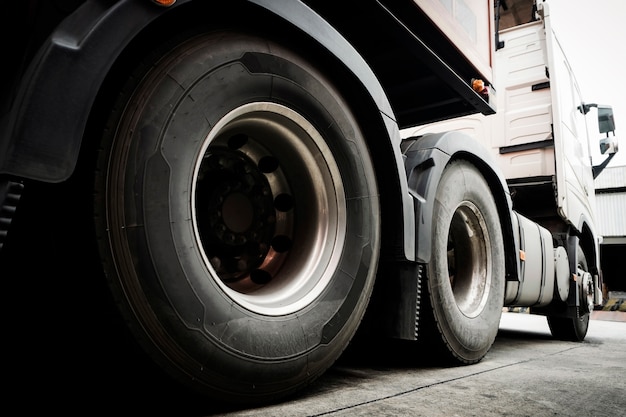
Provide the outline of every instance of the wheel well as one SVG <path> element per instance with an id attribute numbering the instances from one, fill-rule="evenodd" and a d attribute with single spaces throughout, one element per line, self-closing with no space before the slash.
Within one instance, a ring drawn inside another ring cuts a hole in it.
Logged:
<path id="1" fill-rule="evenodd" d="M 587 261 L 587 265 L 590 273 L 595 274 L 599 273 L 599 266 L 597 262 L 598 258 L 598 254 L 596 250 L 597 246 L 596 247 L 594 236 L 588 224 L 584 223 L 581 229 L 581 232 L 579 238 L 579 243 Z"/>
<path id="2" fill-rule="evenodd" d="M 211 30 L 229 29 L 239 29 L 251 31 L 268 31 L 278 32 L 286 23 L 258 7 L 247 2 L 221 2 L 216 4 L 212 2 L 195 1 L 186 3 L 163 14 L 148 25 L 129 43 L 119 55 L 104 80 L 92 108 L 88 122 L 88 130 L 94 126 L 99 130 L 104 122 L 101 117 L 106 117 L 107 111 L 101 111 L 111 108 L 129 76 L 137 67 L 157 56 L 160 51 L 182 39 Z M 255 13 L 242 13 L 242 8 L 255 8 Z M 90 145 L 83 140 L 83 147 Z M 254 20 L 249 16 L 257 16 Z M 258 22 L 264 22 L 263 26 Z M 85 138 L 89 138 L 88 133 Z"/>
<path id="3" fill-rule="evenodd" d="M 403 226 L 402 214 L 398 215 L 402 205 L 399 178 L 389 133 L 376 103 L 362 82 L 334 55 L 309 36 L 279 17 L 249 2 L 229 2 L 216 4 L 211 2 L 196 1 L 185 4 L 160 17 L 142 31 L 119 56 L 103 83 L 90 114 L 76 172 L 87 167 L 93 159 L 102 130 L 106 125 L 106 119 L 130 72 L 150 59 L 162 48 L 183 38 L 208 31 L 232 29 L 265 36 L 299 53 L 310 62 L 323 63 L 323 71 L 344 95 L 360 125 L 373 161 L 380 196 L 383 252 L 404 259 Z M 254 12 L 243 12 L 241 7 L 254 8 Z"/>

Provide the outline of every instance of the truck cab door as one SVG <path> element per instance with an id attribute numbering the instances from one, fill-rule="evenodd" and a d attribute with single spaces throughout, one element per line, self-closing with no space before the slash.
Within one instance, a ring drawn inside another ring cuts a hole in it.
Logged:
<path id="1" fill-rule="evenodd" d="M 593 221 L 593 208 L 595 204 L 595 198 L 588 132 L 585 115 L 579 109 L 583 101 L 576 79 L 552 27 L 550 17 L 546 15 L 544 20 L 552 105 L 556 177 L 557 210 L 562 218 L 577 228 L 584 217 L 589 223 Z"/>

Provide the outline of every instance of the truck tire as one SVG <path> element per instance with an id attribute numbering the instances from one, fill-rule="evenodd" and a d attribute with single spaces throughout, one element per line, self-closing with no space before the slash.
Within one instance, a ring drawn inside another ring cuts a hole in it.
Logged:
<path id="1" fill-rule="evenodd" d="M 586 336 L 588 329 L 590 317 L 590 312 L 584 310 L 584 304 L 587 300 L 580 300 L 581 305 L 576 307 L 576 317 L 551 316 L 547 316 L 547 320 L 549 328 L 553 337 L 560 340 L 582 342 Z M 589 272 L 587 261 L 582 249 L 579 245 L 577 249 L 578 268 L 585 272 Z"/>
<path id="2" fill-rule="evenodd" d="M 455 160 L 446 167 L 439 182 L 434 204 L 432 236 L 432 255 L 426 269 L 426 282 L 423 287 L 426 292 L 425 308 L 421 314 L 421 328 L 423 332 L 419 335 L 431 352 L 447 362 L 469 364 L 479 362 L 492 346 L 498 331 L 504 300 L 504 263 L 503 240 L 496 203 L 484 178 L 475 166 L 465 160 Z"/>
<path id="3" fill-rule="evenodd" d="M 114 111 L 102 147 L 96 184 L 96 209 L 102 256 L 111 288 L 134 336 L 161 367 L 202 394 L 228 402 L 256 404 L 277 400 L 306 386 L 333 364 L 353 337 L 368 304 L 376 272 L 380 242 L 380 222 L 378 194 L 372 162 L 358 123 L 340 92 L 318 68 L 291 51 L 268 40 L 239 33 L 222 32 L 195 36 L 175 44 L 145 64 L 131 79 Z"/>

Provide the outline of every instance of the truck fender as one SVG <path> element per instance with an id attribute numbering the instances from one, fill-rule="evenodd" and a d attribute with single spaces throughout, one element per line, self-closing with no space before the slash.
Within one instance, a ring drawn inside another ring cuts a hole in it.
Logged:
<path id="1" fill-rule="evenodd" d="M 506 281 L 519 281 L 519 241 L 515 238 L 516 222 L 507 185 L 501 173 L 496 169 L 497 165 L 493 157 L 483 145 L 464 133 L 451 131 L 408 138 L 403 141 L 402 148 L 405 159 L 405 170 L 410 194 L 414 199 L 416 226 L 415 232 L 416 246 L 416 258 L 419 262 L 428 263 L 431 257 L 431 231 L 433 215 L 433 202 L 439 181 L 446 166 L 452 159 L 463 158 L 475 164 L 488 182 L 498 207 L 504 240 L 506 258 Z"/>
<path id="2" fill-rule="evenodd" d="M 0 155 L 0 172 L 47 182 L 59 182 L 68 179 L 75 167 L 84 131 L 92 104 L 105 77 L 120 53 L 140 31 L 163 12 L 162 8 L 152 6 L 147 2 L 124 0 L 108 6 L 96 1 L 87 1 L 60 24 L 42 45 L 22 78 L 11 110 L 6 119 L 2 120 L 2 143 L 5 147 Z"/>
<path id="3" fill-rule="evenodd" d="M 67 180 L 74 171 L 90 111 L 108 73 L 123 51 L 142 30 L 159 18 L 185 5 L 205 3 L 201 0 L 179 0 L 170 8 L 156 7 L 148 1 L 121 0 L 112 4 L 88 0 L 56 28 L 39 50 L 21 81 L 16 98 L 9 114 L 0 123 L 0 172 L 18 177 L 53 183 Z M 395 165 L 390 176 L 398 186 L 398 194 L 400 198 L 404 232 L 403 242 L 405 255 L 408 260 L 414 260 L 413 219 L 413 204 L 403 172 L 403 160 L 400 148 L 401 136 L 389 101 L 380 83 L 369 66 L 352 45 L 319 15 L 300 1 L 246 0 L 285 21 L 307 34 L 334 56 L 360 81 L 380 113 L 389 144 L 389 155 L 384 157 L 386 166 Z"/>
<path id="4" fill-rule="evenodd" d="M 577 246 L 581 246 L 585 255 L 589 270 L 593 279 L 594 290 L 593 295 L 595 305 L 601 305 L 603 297 L 602 292 L 603 282 L 600 267 L 599 241 L 595 237 L 597 234 L 593 227 L 593 222 L 583 214 L 578 221 L 577 235 L 570 236 L 567 242 L 567 250 L 569 254 L 570 269 L 571 275 L 576 275 L 578 270 Z M 580 297 L 575 297 L 576 290 L 581 291 L 576 282 L 571 282 L 570 295 L 568 301 L 568 305 L 577 307 L 580 303 Z"/>
<path id="5" fill-rule="evenodd" d="M 417 262 L 382 262 L 379 266 L 379 276 L 385 276 L 385 280 L 378 280 L 370 305 L 370 313 L 366 317 L 365 326 L 367 333 L 408 340 L 418 340 L 418 322 L 420 318 L 421 277 L 424 272 L 423 265 L 430 262 L 432 254 L 432 233 L 434 201 L 442 175 L 448 163 L 455 159 L 465 159 L 476 165 L 487 180 L 496 202 L 502 227 L 505 249 L 505 263 L 506 279 L 510 282 L 517 281 L 519 276 L 519 243 L 514 232 L 518 229 L 517 219 L 512 210 L 512 202 L 506 184 L 501 174 L 495 170 L 496 164 L 491 155 L 479 142 L 464 133 L 452 131 L 406 138 L 401 142 L 405 171 L 410 195 L 413 200 L 415 225 L 412 236 L 415 240 L 415 258 Z"/>

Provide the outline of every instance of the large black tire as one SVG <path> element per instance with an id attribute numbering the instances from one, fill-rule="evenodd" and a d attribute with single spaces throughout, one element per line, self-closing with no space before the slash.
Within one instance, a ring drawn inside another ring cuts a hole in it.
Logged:
<path id="1" fill-rule="evenodd" d="M 193 37 L 170 48 L 132 78 L 137 81 L 118 104 L 102 147 L 96 199 L 102 253 L 111 287 L 132 331 L 148 353 L 173 376 L 210 397 L 231 402 L 255 404 L 281 398 L 306 386 L 330 367 L 346 347 L 360 323 L 372 291 L 381 243 L 378 194 L 370 156 L 357 122 L 337 88 L 317 68 L 281 46 L 264 39 L 237 33 L 222 32 Z"/>
<path id="2" fill-rule="evenodd" d="M 469 364 L 480 361 L 490 349 L 497 334 L 503 306 L 505 285 L 503 240 L 496 203 L 484 178 L 475 166 L 464 160 L 455 160 L 446 167 L 439 183 L 435 200 L 432 233 L 432 255 L 426 269 L 425 300 L 420 326 L 423 331 L 419 336 L 427 345 L 432 352 L 447 362 Z"/>
<path id="3" fill-rule="evenodd" d="M 580 306 L 575 308 L 575 317 L 551 316 L 547 316 L 547 320 L 549 328 L 553 337 L 560 340 L 580 342 L 584 340 L 588 331 L 590 316 L 589 308 L 586 306 L 588 295 L 593 299 L 593 293 L 588 293 L 584 296 L 585 291 L 581 290 L 581 295 Z M 589 273 L 588 264 L 584 253 L 580 245 L 577 249 L 577 261 L 578 269 L 583 273 Z M 593 286 L 587 286 L 587 289 L 593 290 Z M 583 281 L 583 278 L 578 279 Z"/>

